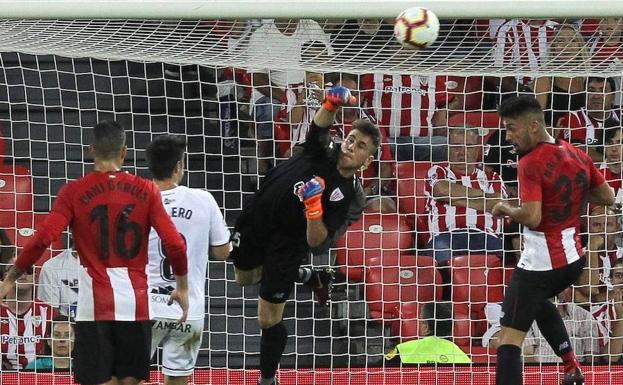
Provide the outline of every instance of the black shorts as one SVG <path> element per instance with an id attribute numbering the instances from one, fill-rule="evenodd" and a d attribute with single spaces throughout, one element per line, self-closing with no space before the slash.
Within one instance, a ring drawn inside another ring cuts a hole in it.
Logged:
<path id="1" fill-rule="evenodd" d="M 294 242 L 290 238 L 278 233 L 273 234 L 269 239 L 258 240 L 254 232 L 243 227 L 235 230 L 232 237 L 233 247 L 231 255 L 234 265 L 238 270 L 247 271 L 263 266 L 259 294 L 262 299 L 272 303 L 284 303 L 289 298 L 298 277 L 298 271 L 302 260 L 308 253 L 306 249 L 296 246 L 297 242 L 306 245 L 306 241 Z"/>
<path id="2" fill-rule="evenodd" d="M 501 320 L 501 325 L 525 332 L 529 330 L 535 320 L 541 304 L 562 292 L 576 281 L 582 272 L 585 262 L 585 257 L 562 268 L 548 271 L 530 271 L 519 268 L 515 268 L 509 284 L 506 289 L 504 301 L 502 306 L 503 316 Z"/>
<path id="3" fill-rule="evenodd" d="M 130 377 L 149 381 L 151 338 L 151 332 L 152 326 L 151 321 L 78 321 L 75 325 L 75 352 L 74 356 L 75 382 L 83 384 L 99 384 L 107 382 L 114 376 L 120 379 Z"/>

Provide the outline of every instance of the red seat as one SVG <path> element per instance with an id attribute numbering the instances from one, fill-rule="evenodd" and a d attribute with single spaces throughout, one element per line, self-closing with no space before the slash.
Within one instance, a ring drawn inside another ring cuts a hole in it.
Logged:
<path id="1" fill-rule="evenodd" d="M 403 305 L 414 302 L 418 303 L 434 301 L 441 298 L 442 293 L 441 282 L 441 277 L 435 266 L 434 260 L 430 257 L 407 255 L 386 256 L 378 261 L 371 260 L 371 264 L 377 265 L 366 269 L 366 297 L 371 317 L 377 319 L 395 319 L 400 317 L 403 312 Z"/>
<path id="2" fill-rule="evenodd" d="M 15 216 L 15 225 L 10 227 L 5 228 L 8 237 L 12 244 L 17 247 L 17 253 L 21 252 L 22 248 L 33 238 L 37 227 L 41 225 L 47 216 L 48 215 L 43 213 L 23 212 L 18 212 Z M 64 248 L 62 237 L 52 243 L 50 247 L 46 249 L 36 264 L 41 266 L 46 260 L 62 251 Z"/>
<path id="3" fill-rule="evenodd" d="M 413 233 L 402 217 L 396 214 L 364 213 L 361 219 L 350 226 L 344 236 L 336 242 L 336 261 L 339 266 L 338 270 L 350 280 L 360 282 L 364 277 L 364 267 L 368 265 L 370 258 L 388 255 L 396 255 L 403 251 L 410 251 L 413 247 Z"/>
<path id="4" fill-rule="evenodd" d="M 400 212 L 410 215 L 416 214 L 418 215 L 426 213 L 426 204 L 427 198 L 425 194 L 426 183 L 428 171 L 431 167 L 431 162 L 401 162 L 396 164 L 395 173 L 397 180 L 398 207 Z"/>
<path id="5" fill-rule="evenodd" d="M 391 332 L 393 336 L 399 337 L 402 342 L 414 339 L 421 337 L 419 330 L 421 308 L 422 304 L 417 302 L 401 303 L 400 310 L 399 319 L 390 323 Z"/>
<path id="6" fill-rule="evenodd" d="M 487 329 L 487 325 L 484 313 L 484 306 L 488 303 L 502 303 L 504 290 L 504 270 L 500 259 L 494 255 L 467 255 L 452 258 L 450 262 L 452 285 L 452 300 L 454 304 L 455 332 L 455 339 L 466 339 L 482 336 Z M 472 341 L 459 340 L 458 344 L 470 345 Z"/>
<path id="7" fill-rule="evenodd" d="M 17 213 L 25 213 L 33 211 L 33 195 L 32 182 L 30 170 L 22 166 L 0 165 L 0 227 L 5 228 L 11 228 L 15 227 L 17 220 Z"/>

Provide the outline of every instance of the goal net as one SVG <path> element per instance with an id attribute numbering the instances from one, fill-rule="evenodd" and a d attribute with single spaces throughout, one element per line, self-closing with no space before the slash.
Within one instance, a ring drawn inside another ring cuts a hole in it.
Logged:
<path id="1" fill-rule="evenodd" d="M 185 184 L 212 192 L 231 227 L 268 170 L 288 158 L 304 140 L 323 88 L 339 84 L 351 89 L 360 106 L 340 111 L 331 135 L 339 142 L 357 118 L 370 119 L 381 127 L 384 137 L 380 153 L 362 177 L 370 202 L 364 214 L 327 255 L 313 256 L 307 264 L 336 267 L 337 275 L 329 308 L 316 305 L 308 288 L 297 285 L 285 308 L 284 321 L 290 335 L 278 374 L 282 384 L 495 384 L 495 344 L 504 290 L 521 249 L 520 228 L 472 209 L 451 206 L 441 197 L 433 198 L 432 185 L 440 178 L 496 194 L 517 195 L 516 159 L 495 110 L 501 101 L 513 95 L 535 93 L 544 108 L 551 133 L 584 148 L 607 176 L 621 204 L 621 90 L 623 22 L 615 17 L 608 19 L 506 19 L 442 20 L 440 37 L 431 47 L 418 51 L 401 48 L 394 39 L 391 19 L 217 20 L 0 20 L 0 223 L 3 266 L 11 263 L 12 244 L 20 250 L 49 210 L 61 186 L 93 169 L 87 150 L 90 128 L 102 119 L 117 119 L 129 132 L 127 170 L 149 178 L 144 149 L 152 138 L 165 132 L 184 136 L 188 142 Z M 616 384 L 623 375 L 623 274 L 620 211 L 591 207 L 582 230 L 591 265 L 584 283 L 555 299 L 590 384 Z M 205 330 L 193 383 L 255 384 L 258 376 L 260 331 L 257 321 L 257 288 L 240 288 L 234 280 L 232 263 L 211 261 L 206 284 Z M 71 383 L 70 375 L 60 369 L 63 349 L 50 313 L 33 315 L 30 321 L 8 311 L 1 318 L 2 383 Z M 43 290 L 56 292 L 56 301 L 48 304 L 71 316 L 73 282 L 63 267 L 51 267 L 57 280 L 39 282 L 41 267 L 50 256 L 62 254 L 70 247 L 69 235 L 55 243 L 38 264 L 30 291 L 25 290 L 16 302 L 30 302 Z M 562 368 L 535 324 L 524 346 L 525 384 L 560 383 Z M 453 356 L 441 355 L 437 363 L 407 364 L 409 343 L 430 333 L 452 340 L 473 364 L 453 364 Z M 32 366 L 37 359 L 48 357 L 59 366 L 54 373 Z M 431 247 L 431 239 L 450 232 L 445 248 Z M 153 383 L 162 383 L 160 355 L 154 361 Z M 25 322 L 25 328 L 16 328 L 12 322 Z M 399 343 L 404 354 L 393 354 Z"/>

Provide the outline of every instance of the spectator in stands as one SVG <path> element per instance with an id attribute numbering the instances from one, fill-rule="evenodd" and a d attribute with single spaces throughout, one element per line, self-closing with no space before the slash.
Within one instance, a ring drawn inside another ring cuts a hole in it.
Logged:
<path id="1" fill-rule="evenodd" d="M 47 345 L 49 349 L 46 355 L 38 358 L 27 365 L 26 370 L 44 370 L 65 371 L 71 369 L 71 363 L 74 344 L 74 333 L 73 326 L 68 317 L 64 316 L 56 316 L 52 321 L 52 327 L 50 336 L 47 340 Z"/>
<path id="2" fill-rule="evenodd" d="M 580 362 L 591 362 L 592 355 L 599 352 L 598 335 L 598 325 L 589 312 L 572 302 L 572 289 L 568 288 L 558 295 L 558 308 L 568 332 L 575 353 Z M 542 335 L 536 322 L 528 332 L 523 345 L 524 362 L 563 362 L 556 355 Z M 487 347 L 497 348 L 500 329 L 501 308 L 500 304 L 486 304 L 485 312 L 489 326 L 482 339 L 482 346 Z"/>
<path id="3" fill-rule="evenodd" d="M 604 137 L 604 153 L 605 161 L 600 165 L 600 169 L 604 175 L 607 182 L 614 190 L 616 203 L 623 204 L 623 187 L 622 189 L 623 177 L 622 169 L 623 161 L 623 145 L 622 130 L 621 125 L 606 129 Z"/>
<path id="4" fill-rule="evenodd" d="M 285 87 L 289 84 L 300 83 L 304 81 L 304 72 L 299 70 L 281 71 L 267 70 L 276 59 L 282 65 L 294 67 L 300 67 L 301 52 L 303 44 L 308 41 L 317 41 L 324 42 L 330 54 L 334 54 L 329 43 L 329 36 L 325 33 L 317 22 L 307 19 L 297 21 L 289 20 L 276 20 L 269 24 L 264 24 L 254 31 L 249 40 L 248 54 L 254 61 L 251 70 L 251 79 L 254 90 L 252 100 L 254 104 L 256 127 L 256 137 L 258 141 L 258 172 L 264 175 L 271 165 L 273 141 L 273 121 L 280 109 L 280 101 L 284 99 Z"/>
<path id="5" fill-rule="evenodd" d="M 500 175 L 505 185 L 509 197 L 518 197 L 518 183 L 517 170 L 518 156 L 514 148 L 506 139 L 505 130 L 495 130 L 489 138 L 485 150 L 485 158 L 484 156 L 485 170 L 490 172 L 494 172 Z"/>
<path id="6" fill-rule="evenodd" d="M 78 284 L 84 268 L 80 265 L 77 252 L 70 247 L 54 257 L 48 260 L 42 265 L 39 277 L 37 295 L 39 300 L 50 305 L 59 311 L 62 315 L 74 318 L 76 314 L 76 306 L 78 299 Z"/>
<path id="7" fill-rule="evenodd" d="M 610 293 L 612 295 L 608 298 L 612 303 L 614 307 L 614 314 L 616 314 L 616 319 L 613 319 L 610 323 L 610 333 L 609 344 L 603 347 L 602 352 L 611 363 L 615 362 L 619 364 L 623 364 L 623 258 L 619 258 L 611 270 L 611 274 L 610 277 L 613 289 Z"/>
<path id="8" fill-rule="evenodd" d="M 0 351 L 2 355 L 2 368 L 17 370 L 23 369 L 31 362 L 35 360 L 38 354 L 42 354 L 45 344 L 45 339 L 49 334 L 49 324 L 53 316 L 53 310 L 50 306 L 34 301 L 34 272 L 30 270 L 25 272 L 16 282 L 15 290 L 9 292 L 0 307 Z M 14 264 L 16 257 L 12 256 L 7 260 L 0 260 L 0 275 L 3 277 L 10 266 Z"/>
<path id="9" fill-rule="evenodd" d="M 598 36 L 592 48 L 592 58 L 593 64 L 600 68 L 605 68 L 615 61 L 619 61 L 623 60 L 623 18 L 605 18 L 600 20 L 597 31 Z"/>
<path id="10" fill-rule="evenodd" d="M 447 264 L 453 255 L 463 255 L 471 252 L 480 253 L 497 253 L 500 257 L 503 246 L 501 236 L 501 220 L 492 216 L 488 211 L 502 198 L 506 198 L 505 186 L 497 173 L 485 171 L 481 166 L 482 156 L 482 131 L 465 123 L 462 127 L 449 127 L 449 162 L 447 166 L 435 165 L 429 170 L 426 189 L 429 211 L 429 229 L 432 237 L 427 247 L 439 264 Z"/>
<path id="11" fill-rule="evenodd" d="M 544 65 L 549 43 L 554 33 L 554 27 L 558 24 L 550 20 L 499 19 L 488 19 L 479 21 L 477 26 L 484 34 L 485 38 L 490 38 L 494 46 L 493 57 L 495 66 L 499 68 L 507 66 L 528 66 L 532 72 L 536 72 Z M 531 79 L 527 77 L 520 77 L 516 79 L 511 77 L 501 78 L 500 90 L 504 92 L 521 90 L 519 86 L 527 86 Z"/>
<path id="12" fill-rule="evenodd" d="M 599 163 L 603 161 L 604 130 L 612 126 L 620 125 L 620 110 L 618 113 L 614 108 L 614 99 L 615 83 L 613 78 L 589 77 L 586 83 L 586 106 L 577 111 L 571 111 L 566 114 L 559 120 L 558 125 L 560 131 L 558 136 L 573 144 L 585 146 L 588 153 L 595 162 Z"/>
<path id="13" fill-rule="evenodd" d="M 557 127 L 560 119 L 568 112 L 578 110 L 585 106 L 585 79 L 581 77 L 544 76 L 534 80 L 534 90 L 537 99 L 544 111 L 546 125 L 550 127 Z M 551 69 L 562 70 L 566 68 L 576 69 L 587 65 L 589 61 L 584 39 L 574 26 L 569 24 L 563 24 L 558 27 L 549 47 L 546 66 Z"/>
<path id="14" fill-rule="evenodd" d="M 381 61 L 386 60 L 394 54 L 398 45 L 396 41 L 393 37 L 394 30 L 393 21 L 387 22 L 381 19 L 359 19 L 357 20 L 347 20 L 343 23 L 337 23 L 325 26 L 325 31 L 329 33 L 331 37 L 331 44 L 342 57 L 346 57 L 355 62 L 375 60 Z"/>
<path id="15" fill-rule="evenodd" d="M 437 162 L 445 161 L 447 157 L 447 134 L 446 129 L 449 110 L 458 110 L 462 101 L 455 99 L 450 100 L 446 92 L 446 76 L 390 75 L 377 73 L 363 75 L 361 80 L 360 89 L 362 96 L 362 104 L 377 121 L 380 127 L 387 127 L 390 143 L 394 151 L 394 158 L 398 161 L 408 161 L 412 160 L 421 161 L 431 160 Z"/>
<path id="16" fill-rule="evenodd" d="M 589 221 L 588 256 L 588 267 L 579 279 L 575 288 L 574 297 L 575 302 L 582 306 L 591 313 L 598 322 L 600 327 L 598 339 L 604 355 L 613 354 L 616 358 L 610 357 L 611 361 L 616 361 L 623 350 L 623 320 L 619 319 L 623 313 L 623 300 L 620 296 L 623 291 L 619 281 L 614 282 L 613 278 L 615 267 L 623 258 L 623 250 L 616 245 L 621 238 L 621 229 L 619 221 L 619 214 L 612 209 L 601 206 L 594 206 L 590 212 Z M 620 285 L 615 291 L 615 283 Z"/>
<path id="17" fill-rule="evenodd" d="M 419 335 L 425 337 L 423 338 L 404 342 L 397 345 L 386 355 L 386 360 L 394 360 L 398 355 L 401 363 L 408 364 L 419 364 L 442 363 L 446 364 L 463 363 L 467 364 L 471 363 L 471 359 L 455 344 L 451 341 L 453 325 L 452 308 L 451 303 L 444 302 L 442 303 L 428 302 L 423 305 L 420 316 Z"/>

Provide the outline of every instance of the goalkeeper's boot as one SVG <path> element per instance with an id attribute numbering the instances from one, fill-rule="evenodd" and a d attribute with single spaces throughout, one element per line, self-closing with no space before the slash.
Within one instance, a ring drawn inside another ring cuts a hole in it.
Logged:
<path id="1" fill-rule="evenodd" d="M 316 268 L 312 269 L 312 277 L 304 284 L 311 288 L 314 294 L 316 300 L 320 305 L 327 306 L 331 295 L 332 285 L 335 275 L 335 270 L 329 267 L 324 267 L 322 268 Z"/>
<path id="2" fill-rule="evenodd" d="M 580 368 L 576 368 L 574 372 L 568 372 L 564 374 L 564 378 L 562 384 L 563 385 L 584 385 L 585 381 L 584 376 Z"/>

